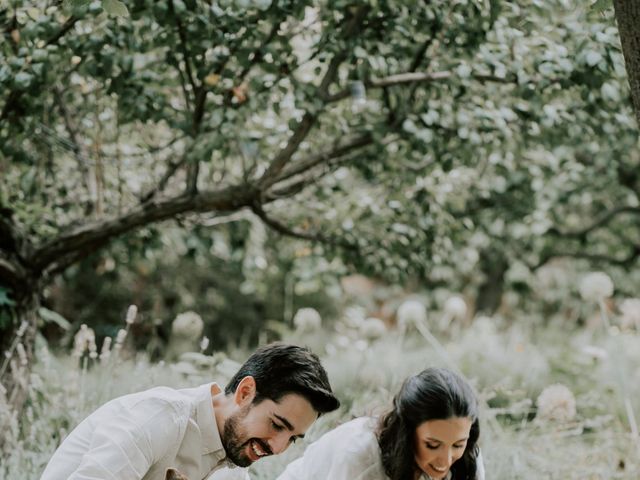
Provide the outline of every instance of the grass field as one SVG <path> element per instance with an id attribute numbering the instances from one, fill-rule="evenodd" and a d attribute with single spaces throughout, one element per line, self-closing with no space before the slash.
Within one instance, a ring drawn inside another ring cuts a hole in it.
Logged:
<path id="1" fill-rule="evenodd" d="M 564 329 L 557 325 L 538 331 L 502 324 L 498 319 L 478 318 L 468 327 L 456 327 L 436 339 L 427 328 L 411 329 L 403 335 L 391 330 L 376 339 L 362 339 L 358 329 L 342 326 L 338 332 L 293 333 L 283 340 L 308 345 L 320 355 L 342 405 L 339 411 L 321 418 L 307 436 L 306 444 L 339 423 L 357 416 L 378 414 L 384 410 L 405 377 L 428 366 L 441 365 L 459 369 L 474 385 L 482 401 L 481 444 L 489 479 L 640 479 L 640 448 L 630 413 L 640 413 L 640 336 L 632 330 L 622 331 L 614 327 L 607 335 L 604 330 Z M 114 355 L 102 364 L 97 358 L 91 366 L 74 356 L 52 356 L 42 341 L 38 348 L 39 362 L 31 377 L 31 397 L 27 408 L 21 416 L 14 415 L 6 431 L 8 451 L 0 469 L 0 478 L 36 480 L 62 437 L 90 412 L 110 398 L 156 385 L 189 386 L 214 380 L 223 384 L 248 353 L 237 351 L 210 355 L 192 354 L 181 364 L 150 363 L 142 356 Z M 253 479 L 274 479 L 286 463 L 300 454 L 306 445 L 297 444 L 281 456 L 263 460 L 253 467 Z"/>

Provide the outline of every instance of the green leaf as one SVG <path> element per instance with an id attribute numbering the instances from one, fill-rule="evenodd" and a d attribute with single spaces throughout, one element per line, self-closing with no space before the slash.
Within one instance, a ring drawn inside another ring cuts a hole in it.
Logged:
<path id="1" fill-rule="evenodd" d="M 39 307 L 38 312 L 39 316 L 47 323 L 54 323 L 64 330 L 69 330 L 71 327 L 71 323 L 58 313 L 48 309 L 44 307 Z"/>
<path id="2" fill-rule="evenodd" d="M 29 87 L 33 78 L 33 76 L 25 72 L 20 72 L 15 76 L 14 81 L 15 85 L 18 89 L 25 90 Z"/>
<path id="3" fill-rule="evenodd" d="M 81 7 L 87 5 L 92 1 L 90 0 L 65 0 L 64 4 L 69 7 L 74 8 Z"/>
<path id="4" fill-rule="evenodd" d="M 118 0 L 103 0 L 102 4 L 104 9 L 108 14 L 118 16 L 124 17 L 128 17 L 129 15 L 128 9 L 124 3 Z"/>
<path id="5" fill-rule="evenodd" d="M 0 306 L 6 306 L 11 307 L 15 306 L 15 302 L 9 297 L 9 290 L 6 289 L 2 287 L 0 287 Z"/>
<path id="6" fill-rule="evenodd" d="M 594 12 L 599 13 L 603 13 L 607 10 L 613 7 L 613 4 L 611 0 L 596 0 L 593 4 L 592 2 L 591 8 Z"/>

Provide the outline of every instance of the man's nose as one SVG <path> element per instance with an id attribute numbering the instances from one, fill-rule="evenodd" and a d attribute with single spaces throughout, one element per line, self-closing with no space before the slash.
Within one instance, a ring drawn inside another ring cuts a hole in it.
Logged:
<path id="1" fill-rule="evenodd" d="M 288 432 L 282 432 L 270 440 L 269 443 L 270 448 L 273 454 L 279 454 L 285 451 L 288 447 L 290 443 L 290 437 Z"/>

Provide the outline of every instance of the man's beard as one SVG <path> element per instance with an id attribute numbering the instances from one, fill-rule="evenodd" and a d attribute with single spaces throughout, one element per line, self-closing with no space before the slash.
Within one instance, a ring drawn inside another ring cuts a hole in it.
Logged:
<path id="1" fill-rule="evenodd" d="M 247 467 L 252 464 L 252 460 L 246 455 L 245 451 L 250 441 L 242 442 L 241 438 L 246 436 L 246 432 L 242 431 L 240 425 L 240 421 L 244 419 L 247 415 L 250 407 L 248 406 L 240 411 L 230 416 L 225 422 L 221 439 L 228 459 L 237 466 L 242 467 Z"/>

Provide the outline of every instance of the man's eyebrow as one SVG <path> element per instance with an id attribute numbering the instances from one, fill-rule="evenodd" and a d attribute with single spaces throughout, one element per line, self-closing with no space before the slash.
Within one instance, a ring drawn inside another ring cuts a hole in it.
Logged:
<path id="1" fill-rule="evenodd" d="M 273 413 L 273 416 L 279 420 L 280 422 L 284 424 L 286 428 L 290 431 L 293 431 L 294 429 L 293 425 L 285 418 L 277 414 Z M 297 438 L 304 438 L 304 434 L 299 434 L 301 435 L 296 435 Z"/>

